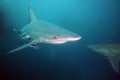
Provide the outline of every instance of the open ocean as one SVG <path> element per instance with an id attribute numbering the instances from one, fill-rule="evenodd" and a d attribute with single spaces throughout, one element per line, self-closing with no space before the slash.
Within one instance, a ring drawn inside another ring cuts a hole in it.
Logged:
<path id="1" fill-rule="evenodd" d="M 109 61 L 106 57 L 106 56 L 100 54 L 86 47 L 86 45 L 90 44 L 113 43 L 120 43 L 120 0 L 0 0 L 0 80 L 120 80 L 120 74 L 117 74 L 113 69 Z M 10 50 L 20 46 L 20 42 L 19 37 L 16 32 L 12 31 L 13 27 L 18 29 L 18 30 L 22 28 L 24 26 L 29 23 L 29 16 L 28 7 L 31 7 L 35 13 L 38 19 L 46 21 L 60 26 L 64 28 L 72 31 L 78 34 L 82 37 L 80 40 L 63 44 L 56 45 L 52 44 L 45 44 L 43 43 L 39 44 L 39 49 L 35 49 L 30 47 L 23 49 L 17 52 L 6 55 L 6 53 Z"/>

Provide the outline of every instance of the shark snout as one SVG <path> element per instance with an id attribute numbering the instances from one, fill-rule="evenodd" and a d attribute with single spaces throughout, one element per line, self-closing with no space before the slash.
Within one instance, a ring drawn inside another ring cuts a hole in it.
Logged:
<path id="1" fill-rule="evenodd" d="M 67 41 L 76 41 L 81 39 L 81 36 L 77 36 L 79 37 L 73 37 L 67 38 Z"/>

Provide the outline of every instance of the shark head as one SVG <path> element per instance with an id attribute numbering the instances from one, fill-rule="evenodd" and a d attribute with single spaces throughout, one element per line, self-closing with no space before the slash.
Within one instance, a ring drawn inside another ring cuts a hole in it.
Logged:
<path id="1" fill-rule="evenodd" d="M 61 32 L 58 31 L 57 33 L 53 33 L 52 31 L 52 34 L 48 34 L 45 36 L 44 34 L 44 38 L 43 36 L 44 39 L 44 42 L 54 44 L 61 44 L 72 41 L 76 41 L 80 39 L 81 39 L 81 35 L 80 37 L 79 35 L 67 30 L 64 30 Z M 53 34 L 54 34 L 54 35 L 53 36 Z"/>
<path id="2" fill-rule="evenodd" d="M 43 32 L 43 36 L 42 34 L 40 34 L 36 36 L 36 35 L 34 36 L 30 35 L 26 35 L 23 37 L 22 38 L 23 41 L 28 43 L 29 42 L 33 40 L 34 41 L 33 44 L 43 43 L 56 44 L 62 44 L 67 42 L 76 41 L 82 38 L 81 37 L 81 36 L 70 31 L 66 30 L 62 30 L 62 33 L 58 31 L 56 32 L 54 29 L 51 33 L 50 31 L 48 35 L 48 32 L 47 34 Z M 37 34 L 37 32 L 33 32 L 36 33 Z"/>

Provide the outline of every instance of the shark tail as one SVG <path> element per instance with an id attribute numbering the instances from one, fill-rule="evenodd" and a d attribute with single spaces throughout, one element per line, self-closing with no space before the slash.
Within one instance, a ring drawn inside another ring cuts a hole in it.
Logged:
<path id="1" fill-rule="evenodd" d="M 20 50 L 30 46 L 32 43 L 33 42 L 26 44 L 22 46 L 12 50 L 6 53 L 8 54 L 13 53 Z"/>
<path id="2" fill-rule="evenodd" d="M 119 61 L 116 57 L 110 56 L 108 58 L 111 64 L 113 69 L 114 69 L 114 71 L 118 73 L 119 71 Z"/>

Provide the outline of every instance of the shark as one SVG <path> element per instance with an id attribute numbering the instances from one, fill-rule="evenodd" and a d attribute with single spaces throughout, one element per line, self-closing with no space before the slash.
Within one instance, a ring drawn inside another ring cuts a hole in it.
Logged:
<path id="1" fill-rule="evenodd" d="M 106 56 L 110 62 L 114 71 L 118 73 L 119 72 L 119 68 L 120 54 L 120 43 L 107 43 L 103 44 L 98 44 L 88 45 L 86 46 L 96 52 L 100 53 L 102 55 Z"/>
<path id="2" fill-rule="evenodd" d="M 22 44 L 20 47 L 14 49 L 9 51 L 8 53 L 12 53 L 18 51 L 27 47 L 31 47 L 36 48 L 37 45 L 41 43 L 54 44 L 61 44 L 72 41 L 76 41 L 82 38 L 81 37 L 81 36 L 69 30 L 63 28 L 57 25 L 41 20 L 38 20 L 38 19 L 35 14 L 31 8 L 31 7 L 28 8 L 29 12 L 29 23 L 21 28 L 22 29 L 18 30 L 14 28 L 13 31 L 17 32 Z"/>

